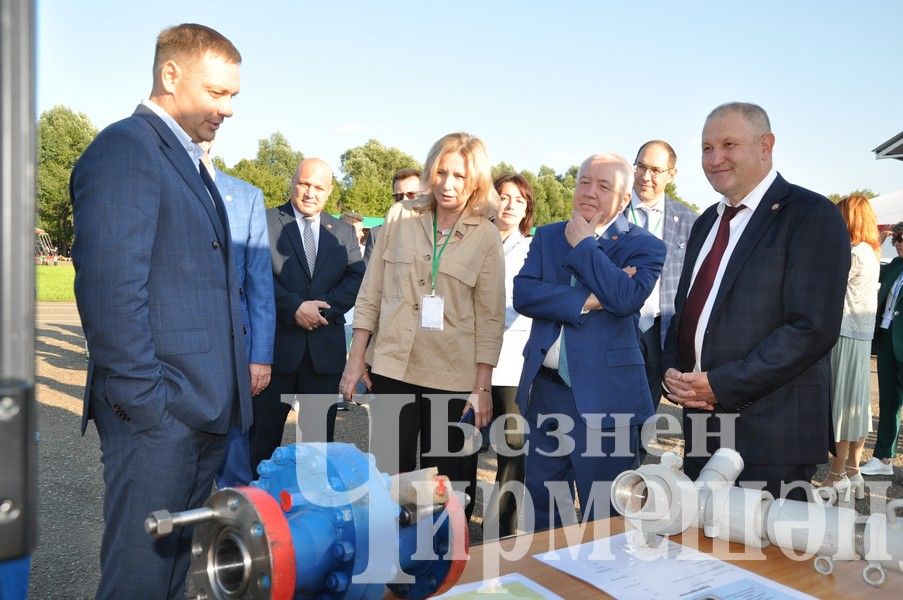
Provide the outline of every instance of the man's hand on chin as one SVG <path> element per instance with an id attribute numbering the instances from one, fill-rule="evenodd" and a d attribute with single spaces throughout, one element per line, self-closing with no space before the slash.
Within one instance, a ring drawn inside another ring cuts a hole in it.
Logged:
<path id="1" fill-rule="evenodd" d="M 574 247 L 584 239 L 595 236 L 595 229 L 602 217 L 602 213 L 598 212 L 587 222 L 576 208 L 572 213 L 571 219 L 566 223 L 565 233 L 566 239 L 571 247 Z"/>

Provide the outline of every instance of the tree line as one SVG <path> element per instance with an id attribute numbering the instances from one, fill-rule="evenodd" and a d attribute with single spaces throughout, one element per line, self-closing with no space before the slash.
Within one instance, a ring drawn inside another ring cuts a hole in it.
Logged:
<path id="1" fill-rule="evenodd" d="M 63 255 L 68 255 L 73 236 L 71 199 L 69 193 L 69 179 L 75 163 L 98 132 L 87 116 L 60 105 L 43 112 L 38 119 L 37 224 L 48 233 Z M 336 181 L 325 209 L 334 214 L 353 210 L 365 216 L 383 216 L 392 204 L 391 180 L 395 170 L 406 167 L 422 168 L 422 164 L 409 154 L 371 139 L 364 144 L 347 150 L 341 155 L 339 169 L 343 178 Z M 243 158 L 229 168 L 218 156 L 213 160 L 218 169 L 249 182 L 262 190 L 267 208 L 282 204 L 288 199 L 291 179 L 304 154 L 294 149 L 282 133 L 276 132 L 259 141 L 256 155 L 252 158 Z M 538 171 L 519 170 L 504 161 L 492 166 L 493 177 L 503 173 L 520 172 L 531 184 L 534 191 L 534 224 L 538 226 L 570 218 L 578 166 L 574 165 L 561 174 L 548 166 L 541 166 Z M 672 182 L 666 190 L 669 195 L 699 213 L 698 206 L 681 199 Z M 863 193 L 869 197 L 876 195 L 868 188 L 850 193 Z M 831 194 L 830 198 L 836 202 L 842 194 Z"/>

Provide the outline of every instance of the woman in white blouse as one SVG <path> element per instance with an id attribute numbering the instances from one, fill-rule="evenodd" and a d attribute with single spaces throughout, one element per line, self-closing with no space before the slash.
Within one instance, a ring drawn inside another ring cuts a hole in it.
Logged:
<path id="1" fill-rule="evenodd" d="M 493 417 L 497 421 L 504 415 L 520 415 L 515 400 L 517 388 L 523 365 L 523 349 L 529 336 L 531 320 L 517 313 L 513 307 L 513 280 L 524 264 L 530 244 L 533 219 L 533 191 L 528 181 L 520 174 L 505 174 L 496 178 L 494 185 L 500 197 L 499 211 L 494 221 L 502 237 L 505 263 L 505 327 L 500 357 L 492 378 Z M 509 491 L 499 495 L 499 489 L 507 482 L 524 482 L 524 464 L 522 452 L 524 442 L 523 419 L 506 416 L 503 421 L 495 423 L 492 444 L 497 452 L 497 467 L 496 486 L 488 503 L 484 521 L 484 540 L 495 536 L 495 523 L 498 523 L 498 536 L 502 537 L 516 533 L 518 512 L 514 494 Z M 504 456 L 515 452 L 518 456 Z"/>

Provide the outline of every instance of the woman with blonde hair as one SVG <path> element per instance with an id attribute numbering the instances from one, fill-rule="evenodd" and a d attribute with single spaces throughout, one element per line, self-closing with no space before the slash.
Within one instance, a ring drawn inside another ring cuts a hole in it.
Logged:
<path id="1" fill-rule="evenodd" d="M 399 472 L 417 469 L 417 439 L 420 435 L 420 468 L 433 467 L 454 482 L 466 482 L 470 501 L 466 510 L 468 518 L 472 511 L 476 487 L 477 448 L 463 449 L 466 441 L 458 420 L 472 416 L 476 428 L 488 424 L 492 416 L 491 383 L 493 367 L 498 361 L 505 318 L 505 266 L 501 237 L 489 218 L 497 201 L 483 141 L 466 133 L 452 133 L 438 140 L 428 153 L 422 178 L 423 195 L 396 203 L 389 212 L 374 249 L 356 303 L 351 347 L 339 391 L 349 400 L 358 381 L 362 380 L 373 393 L 413 395 L 415 401 L 402 407 L 399 418 Z M 433 432 L 430 421 L 430 409 L 448 411 L 443 421 L 450 424 L 446 431 Z"/>
<path id="2" fill-rule="evenodd" d="M 836 447 L 828 475 L 819 485 L 834 487 L 842 499 L 848 499 L 851 491 L 858 500 L 864 497 L 864 484 L 859 465 L 866 436 L 871 428 L 870 349 L 875 323 L 880 265 L 880 245 L 878 239 L 877 218 L 868 199 L 861 195 L 851 195 L 841 200 L 837 205 L 847 225 L 851 241 L 851 261 L 840 335 L 831 355 L 833 386 L 833 422 Z"/>

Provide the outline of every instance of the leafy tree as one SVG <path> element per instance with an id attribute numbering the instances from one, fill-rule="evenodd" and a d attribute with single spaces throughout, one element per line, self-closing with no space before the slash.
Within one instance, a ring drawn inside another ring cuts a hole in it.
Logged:
<path id="1" fill-rule="evenodd" d="M 677 191 L 676 184 L 672 181 L 667 184 L 665 188 L 665 194 L 680 203 L 685 205 L 692 211 L 697 214 L 699 214 L 700 210 L 698 206 L 685 200 L 681 198 Z"/>
<path id="2" fill-rule="evenodd" d="M 534 189 L 534 222 L 536 226 L 558 221 L 568 219 L 572 211 L 572 205 L 574 190 L 574 180 L 568 173 L 562 178 L 549 166 L 540 166 L 539 175 L 534 177 L 531 183 Z"/>
<path id="3" fill-rule="evenodd" d="M 845 197 L 853 195 L 860 195 L 864 196 L 868 199 L 874 198 L 878 195 L 869 188 L 864 188 L 860 189 L 854 190 L 846 194 L 831 193 L 827 198 L 836 204 L 838 203 Z"/>
<path id="4" fill-rule="evenodd" d="M 394 173 L 401 168 L 421 168 L 420 164 L 411 156 L 396 148 L 384 146 L 377 139 L 371 139 L 366 144 L 347 150 L 341 157 L 341 170 L 345 175 L 342 181 L 343 192 L 339 202 L 341 210 L 353 210 L 365 215 L 382 217 L 393 203 L 391 184 Z"/>
<path id="5" fill-rule="evenodd" d="M 516 173 L 517 171 L 515 167 L 503 161 L 491 167 L 491 175 L 494 180 L 501 175 L 511 173 Z"/>
<path id="6" fill-rule="evenodd" d="M 289 195 L 291 180 L 303 156 L 302 152 L 293 150 L 288 141 L 282 133 L 276 131 L 267 138 L 259 140 L 257 154 L 254 159 L 243 159 L 239 161 L 231 168 L 222 168 L 225 172 L 249 182 L 262 190 L 265 198 L 265 204 L 268 208 L 283 204 L 287 199 Z"/>
<path id="7" fill-rule="evenodd" d="M 333 188 L 328 198 L 323 210 L 332 214 L 338 214 L 341 212 L 340 203 L 343 190 L 341 183 L 333 176 Z"/>
<path id="8" fill-rule="evenodd" d="M 37 189 L 38 221 L 40 227 L 46 230 L 63 254 L 67 254 L 73 240 L 72 207 L 69 191 L 69 180 L 75 163 L 96 135 L 97 130 L 84 113 L 76 113 L 67 107 L 58 105 L 41 114 L 37 123 L 38 155 Z"/>

